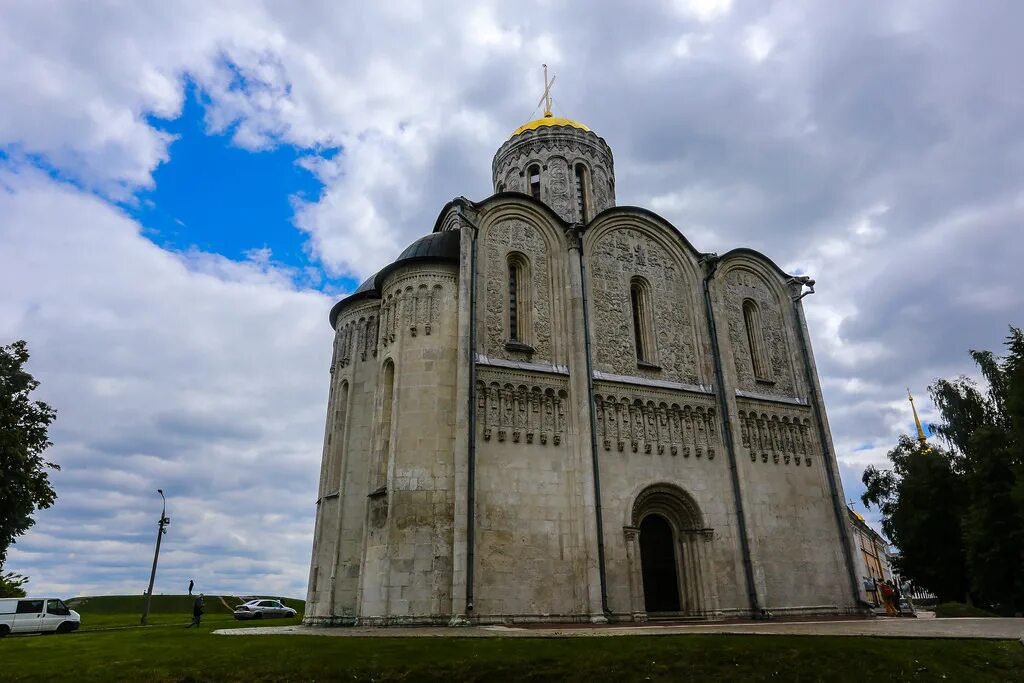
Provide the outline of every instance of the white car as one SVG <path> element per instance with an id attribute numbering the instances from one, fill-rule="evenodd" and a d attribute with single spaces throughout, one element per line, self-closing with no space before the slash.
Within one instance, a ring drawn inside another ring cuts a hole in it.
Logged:
<path id="1" fill-rule="evenodd" d="M 255 599 L 244 603 L 236 607 L 234 611 L 234 617 L 239 620 L 246 619 L 256 619 L 280 617 L 287 618 L 295 617 L 298 613 L 295 609 L 285 606 L 279 600 L 261 599 Z"/>
<path id="2" fill-rule="evenodd" d="M 0 637 L 13 633 L 66 633 L 76 630 L 80 627 L 81 617 L 79 613 L 68 608 L 59 598 L 1 598 L 0 603 Z"/>

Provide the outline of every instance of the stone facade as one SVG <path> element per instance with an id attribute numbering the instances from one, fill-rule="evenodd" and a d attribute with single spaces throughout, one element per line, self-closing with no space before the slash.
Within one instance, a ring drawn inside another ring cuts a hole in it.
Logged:
<path id="1" fill-rule="evenodd" d="M 858 582 L 844 499 L 800 300 L 814 282 L 785 274 L 762 254 L 741 248 L 720 256 L 698 252 L 671 224 L 647 210 L 615 207 L 612 154 L 605 141 L 575 121 L 553 126 L 540 120 L 501 145 L 492 167 L 496 195 L 476 204 L 460 198 L 443 207 L 433 230 L 331 311 L 335 347 L 306 615 L 312 624 L 408 624 L 646 620 L 653 616 L 707 618 L 785 613 L 840 613 L 858 610 Z"/>

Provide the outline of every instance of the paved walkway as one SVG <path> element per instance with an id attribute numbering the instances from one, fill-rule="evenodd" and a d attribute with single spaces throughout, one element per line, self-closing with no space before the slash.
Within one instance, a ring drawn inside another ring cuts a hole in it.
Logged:
<path id="1" fill-rule="evenodd" d="M 1024 618 L 956 618 L 950 619 L 877 618 L 824 621 L 784 621 L 743 623 L 614 625 L 594 627 L 584 626 L 518 627 L 500 626 L 380 628 L 352 627 L 332 628 L 297 626 L 221 629 L 213 632 L 220 635 L 273 635 L 280 634 L 346 637 L 519 637 L 542 638 L 665 635 L 704 633 L 723 634 L 774 634 L 947 638 L 1020 639 L 1024 642 Z"/>

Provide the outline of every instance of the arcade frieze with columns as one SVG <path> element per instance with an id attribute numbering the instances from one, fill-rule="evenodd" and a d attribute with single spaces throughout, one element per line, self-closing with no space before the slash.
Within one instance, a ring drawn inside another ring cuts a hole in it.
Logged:
<path id="1" fill-rule="evenodd" d="M 629 391 L 624 389 L 601 386 L 595 394 L 598 440 L 605 451 L 613 451 L 688 457 L 714 459 L 720 450 L 719 423 L 713 398 L 707 396 Z"/>
<path id="2" fill-rule="evenodd" d="M 548 114 L 517 129 L 491 163 L 495 195 L 478 203 L 459 197 L 443 207 L 431 233 L 419 239 L 330 311 L 335 347 L 305 622 L 312 624 L 447 624 L 555 621 L 643 621 L 651 618 L 757 616 L 768 610 L 811 614 L 856 612 L 857 587 L 846 524 L 834 521 L 844 498 L 801 305 L 814 282 L 785 273 L 766 257 L 745 248 L 718 255 L 698 252 L 676 227 L 646 209 L 615 206 L 614 164 L 608 143 L 581 123 Z"/>

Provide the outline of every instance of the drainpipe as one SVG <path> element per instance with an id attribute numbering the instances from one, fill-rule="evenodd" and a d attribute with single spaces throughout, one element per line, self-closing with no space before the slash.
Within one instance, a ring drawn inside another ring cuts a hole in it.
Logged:
<path id="1" fill-rule="evenodd" d="M 703 280 L 703 290 L 708 328 L 711 343 L 720 413 L 722 417 L 723 433 L 726 451 L 729 461 L 730 475 L 734 493 L 735 505 L 749 604 L 754 616 L 758 618 L 761 614 L 755 583 L 748 536 L 733 438 L 721 358 L 717 330 L 709 285 L 717 270 L 719 258 L 716 254 L 708 254 L 702 260 L 709 270 Z"/>
<path id="2" fill-rule="evenodd" d="M 468 402 L 467 508 L 466 610 L 468 615 L 474 609 L 475 519 L 475 462 L 477 409 L 476 390 L 476 369 L 477 265 L 477 239 L 479 227 L 465 216 L 463 202 L 459 201 L 456 206 L 460 220 L 465 221 L 473 230 L 470 270 L 470 320 L 469 343 L 470 348 Z"/>
<path id="3" fill-rule="evenodd" d="M 596 415 L 594 393 L 591 345 L 585 264 L 583 256 L 582 241 L 583 226 L 577 225 L 577 233 L 580 244 L 578 251 L 581 285 L 582 304 L 587 383 L 587 397 L 589 409 L 591 449 L 594 484 L 595 509 L 599 574 L 601 595 L 602 609 L 605 614 L 610 614 L 607 591 L 603 521 L 600 480 L 599 453 L 597 440 Z"/>
<path id="4" fill-rule="evenodd" d="M 791 297 L 794 313 L 799 326 L 799 334 L 801 350 L 809 396 L 814 409 L 815 420 L 823 454 L 823 458 L 837 525 L 839 529 L 847 571 L 854 597 L 854 606 L 861 601 L 858 581 L 850 546 L 850 541 L 844 506 L 840 498 L 833 468 L 828 436 L 821 410 L 822 403 L 819 399 L 818 390 L 813 363 L 810 351 L 807 324 L 800 301 L 806 296 L 814 293 L 814 280 L 805 276 L 791 279 L 787 284 L 800 286 L 801 291 L 806 285 L 809 290 Z"/>

